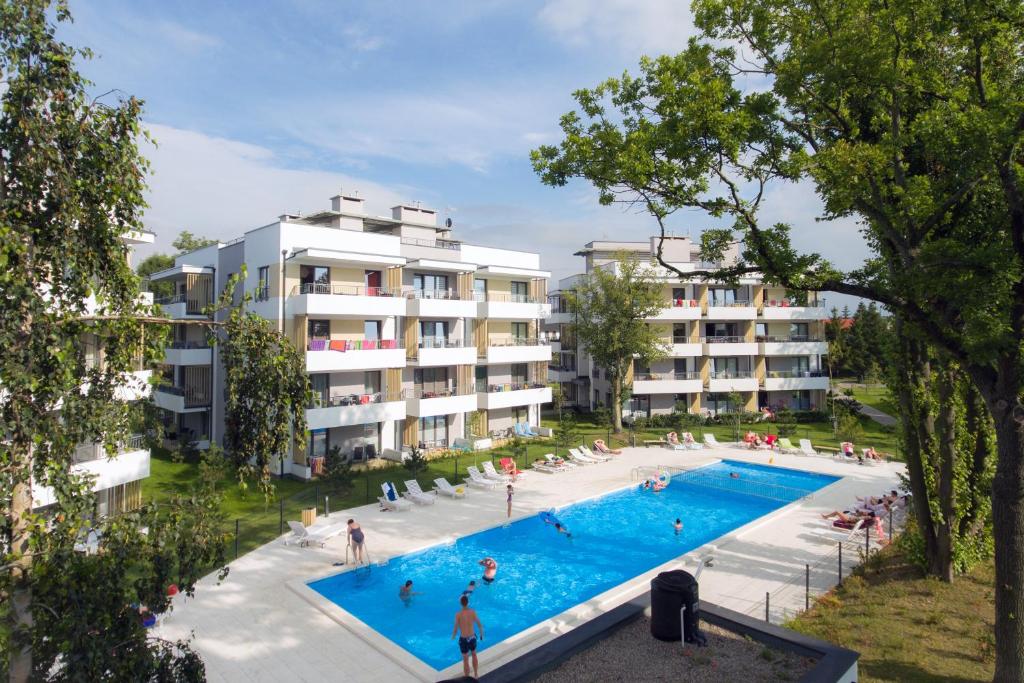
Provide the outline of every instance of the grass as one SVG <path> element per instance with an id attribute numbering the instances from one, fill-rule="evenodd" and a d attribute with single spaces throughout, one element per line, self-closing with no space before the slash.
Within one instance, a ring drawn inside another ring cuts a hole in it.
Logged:
<path id="1" fill-rule="evenodd" d="M 839 588 L 819 600 L 812 608 L 787 624 L 790 628 L 861 652 L 859 671 L 861 681 L 991 681 L 994 673 L 994 566 L 991 560 L 979 565 L 966 575 L 958 577 L 950 585 L 922 575 L 919 569 L 908 564 L 895 547 L 879 553 Z"/>
<path id="2" fill-rule="evenodd" d="M 346 509 L 376 502 L 384 481 L 393 481 L 401 488 L 401 482 L 415 478 L 403 467 L 395 464 L 388 467 L 354 472 L 353 484 L 346 490 L 334 490 L 325 483 L 300 481 L 288 478 L 274 480 L 275 496 L 270 502 L 252 485 L 244 492 L 234 480 L 222 482 L 220 490 L 223 496 L 221 509 L 225 517 L 228 531 L 234 537 L 237 522 L 237 554 L 242 555 L 276 538 L 283 530 L 282 521 L 299 520 L 303 509 L 316 506 L 321 514 L 327 504 L 331 510 Z M 160 502 L 177 493 L 184 493 L 199 479 L 197 464 L 175 461 L 165 449 L 153 449 L 150 476 L 143 481 L 143 500 Z M 425 491 L 431 489 L 435 478 L 445 477 L 451 482 L 460 484 L 466 475 L 465 466 L 491 460 L 497 465 L 498 458 L 512 456 L 509 446 L 487 451 L 428 461 L 428 469 L 415 477 Z M 791 438 L 808 438 L 816 445 L 837 445 L 829 423 L 800 424 Z M 887 453 L 895 452 L 895 436 L 864 417 L 864 441 Z M 521 454 L 516 460 L 522 470 L 534 459 L 558 450 L 549 439 L 537 439 L 525 443 L 527 450 L 525 457 Z M 608 440 L 608 431 L 584 415 L 578 419 L 579 441 L 589 443 L 598 438 Z M 704 433 L 713 433 L 721 441 L 734 441 L 734 425 L 715 425 L 690 430 L 701 440 Z M 641 446 L 644 439 L 663 438 L 668 429 L 653 429 L 635 432 L 636 443 Z M 611 436 L 611 446 L 630 445 L 631 432 Z M 749 428 L 762 433 L 769 427 L 765 423 L 740 424 L 741 434 Z M 233 540 L 228 550 L 228 558 L 235 557 L 235 544 Z M 554 426 L 553 420 L 543 420 L 544 426 Z"/>
<path id="3" fill-rule="evenodd" d="M 863 404 L 869 406 L 889 415 L 897 415 L 898 409 L 889 392 L 888 388 L 883 385 L 853 385 L 852 388 L 854 399 Z"/>

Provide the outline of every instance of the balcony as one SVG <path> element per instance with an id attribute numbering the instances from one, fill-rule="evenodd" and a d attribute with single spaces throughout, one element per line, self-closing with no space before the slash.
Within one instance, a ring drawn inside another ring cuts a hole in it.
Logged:
<path id="1" fill-rule="evenodd" d="M 487 364 L 530 362 L 534 361 L 547 362 L 552 359 L 552 347 L 544 340 L 527 338 L 505 337 L 489 337 L 483 360 Z"/>
<path id="2" fill-rule="evenodd" d="M 552 402 L 552 389 L 543 383 L 532 383 L 518 384 L 488 385 L 487 392 L 477 393 L 477 407 L 482 410 L 541 404 Z"/>
<path id="3" fill-rule="evenodd" d="M 823 301 L 814 302 L 809 306 L 802 306 L 792 305 L 788 300 L 769 300 L 764 303 L 761 316 L 765 321 L 782 320 L 823 320 L 829 317 Z"/>
<path id="4" fill-rule="evenodd" d="M 477 350 L 475 346 L 466 345 L 463 341 L 458 339 L 424 338 L 419 343 L 415 365 L 422 367 L 465 365 L 472 365 L 477 363 Z"/>
<path id="5" fill-rule="evenodd" d="M 827 343 L 822 340 L 805 336 L 774 337 L 770 336 L 762 336 L 758 338 L 761 354 L 771 356 L 788 356 L 795 355 L 799 356 L 822 355 L 827 354 L 828 350 Z"/>
<path id="6" fill-rule="evenodd" d="M 545 322 L 549 324 L 569 324 L 573 322 L 574 318 L 573 312 L 565 311 L 558 311 L 552 310 L 545 318 Z"/>
<path id="7" fill-rule="evenodd" d="M 578 375 L 577 369 L 558 366 L 550 365 L 548 367 L 548 381 L 557 383 L 570 382 L 577 380 L 576 379 Z"/>
<path id="8" fill-rule="evenodd" d="M 306 357 L 306 371 L 316 373 L 355 370 L 367 370 L 406 367 L 406 349 L 399 347 L 396 340 L 333 340 L 313 339 L 308 342 Z"/>
<path id="9" fill-rule="evenodd" d="M 164 363 L 170 365 L 210 365 L 213 359 L 211 347 L 200 342 L 174 342 L 165 348 Z"/>
<path id="10" fill-rule="evenodd" d="M 701 308 L 698 300 L 686 299 L 674 299 L 668 302 L 668 306 L 662 309 L 656 314 L 647 318 L 648 320 L 667 321 L 677 321 L 698 320 L 701 316 Z"/>
<path id="11" fill-rule="evenodd" d="M 165 317 L 173 319 L 192 319 L 209 317 L 203 310 L 212 303 L 211 299 L 191 297 L 184 293 L 157 298 L 154 302 L 162 307 Z"/>
<path id="12" fill-rule="evenodd" d="M 210 404 L 210 393 L 208 389 L 197 387 L 183 387 L 163 385 L 155 388 L 152 395 L 155 405 L 163 409 L 176 413 L 200 412 L 209 408 Z"/>
<path id="13" fill-rule="evenodd" d="M 313 317 L 341 317 L 374 318 L 405 315 L 406 301 L 399 294 L 382 287 L 370 287 L 313 283 L 305 283 L 293 288 L 289 302 L 292 314 Z"/>
<path id="14" fill-rule="evenodd" d="M 419 418 L 433 416 L 472 412 L 477 409 L 477 395 L 471 389 L 449 389 L 437 391 L 425 391 L 421 389 L 415 389 L 406 393 L 406 411 L 407 415 Z"/>
<path id="15" fill-rule="evenodd" d="M 632 392 L 635 395 L 660 394 L 678 394 L 701 393 L 703 389 L 703 383 L 700 372 L 667 372 L 663 373 L 648 373 L 634 374 Z"/>
<path id="16" fill-rule="evenodd" d="M 827 390 L 829 386 L 829 378 L 820 371 L 769 371 L 764 379 L 764 390 L 769 391 L 808 390 Z"/>
<path id="17" fill-rule="evenodd" d="M 113 457 L 108 451 L 105 443 L 88 443 L 80 444 L 75 448 L 74 459 L 74 464 L 77 464 L 99 460 L 106 460 L 123 454 L 141 450 L 145 450 L 143 434 L 137 434 L 129 437 L 122 442 L 115 444 Z"/>
<path id="18" fill-rule="evenodd" d="M 703 343 L 691 343 L 685 338 L 681 338 L 677 340 L 674 339 L 669 348 L 669 357 L 696 357 L 704 355 Z"/>
<path id="19" fill-rule="evenodd" d="M 479 317 L 502 320 L 525 320 L 547 318 L 551 315 L 551 305 L 544 300 L 520 294 L 492 293 L 486 295 L 486 300 L 479 300 L 478 294 L 478 308 L 477 313 Z"/>
<path id="20" fill-rule="evenodd" d="M 150 451 L 142 443 L 141 437 L 133 437 L 124 444 L 118 446 L 118 452 L 114 458 L 110 459 L 105 452 L 99 457 L 80 461 L 76 459 L 76 463 L 72 467 L 72 472 L 83 475 L 90 475 L 94 477 L 91 488 L 92 491 L 100 491 L 116 486 L 144 479 L 150 475 Z M 51 488 L 34 484 L 32 488 L 34 507 L 41 507 L 56 502 L 56 496 Z M 83 446 L 83 455 L 95 446 L 91 445 Z"/>
<path id="21" fill-rule="evenodd" d="M 407 301 L 407 315 L 412 317 L 431 318 L 477 318 L 478 303 L 472 293 L 464 294 L 454 290 L 434 290 L 412 289 L 404 294 Z"/>
<path id="22" fill-rule="evenodd" d="M 377 392 L 376 394 L 348 395 L 334 395 L 324 404 L 309 408 L 306 413 L 308 429 L 324 429 L 336 427 L 374 423 L 404 419 L 406 415 L 405 399 L 387 397 Z"/>
<path id="23" fill-rule="evenodd" d="M 713 356 L 753 356 L 759 354 L 759 346 L 755 341 L 747 342 L 744 337 L 736 336 L 715 336 L 703 338 L 703 345 L 704 355 Z"/>
<path id="24" fill-rule="evenodd" d="M 755 320 L 757 313 L 757 309 L 753 307 L 751 302 L 744 300 L 738 300 L 729 302 L 721 302 L 717 301 L 709 302 L 706 318 L 710 320 Z"/>
<path id="25" fill-rule="evenodd" d="M 712 371 L 709 376 L 708 385 L 708 391 L 714 393 L 743 392 L 757 391 L 759 387 L 757 378 L 749 371 Z"/>

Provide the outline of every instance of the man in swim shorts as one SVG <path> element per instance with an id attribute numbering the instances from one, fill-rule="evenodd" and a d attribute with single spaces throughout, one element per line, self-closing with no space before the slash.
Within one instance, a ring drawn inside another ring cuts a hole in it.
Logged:
<path id="1" fill-rule="evenodd" d="M 469 598 L 465 594 L 459 599 L 462 607 L 455 617 L 455 623 L 452 634 L 452 640 L 459 633 L 459 646 L 463 661 L 464 669 L 464 676 L 470 676 L 469 659 L 471 654 L 473 669 L 473 676 L 478 678 L 478 662 L 476 653 L 477 639 L 474 627 L 479 627 L 479 640 L 484 640 L 484 629 L 475 611 L 468 606 Z"/>
<path id="2" fill-rule="evenodd" d="M 491 557 L 486 557 L 478 563 L 484 567 L 483 578 L 484 582 L 490 584 L 495 580 L 497 568 L 497 563 Z"/>
<path id="3" fill-rule="evenodd" d="M 476 588 L 476 584 L 475 580 L 470 580 L 466 589 L 462 593 L 463 596 L 467 596 L 471 595 Z"/>

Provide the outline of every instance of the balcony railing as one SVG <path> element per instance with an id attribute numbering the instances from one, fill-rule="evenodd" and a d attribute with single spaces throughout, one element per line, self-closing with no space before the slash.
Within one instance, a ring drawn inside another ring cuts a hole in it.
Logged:
<path id="1" fill-rule="evenodd" d="M 710 379 L 748 379 L 753 377 L 754 375 L 751 371 L 743 370 L 726 370 L 724 371 L 711 371 L 709 375 Z"/>
<path id="2" fill-rule="evenodd" d="M 710 336 L 702 338 L 702 341 L 706 343 L 743 343 L 747 340 L 741 336 Z"/>
<path id="3" fill-rule="evenodd" d="M 76 446 L 74 456 L 74 462 L 79 463 L 88 462 L 106 458 L 110 456 L 104 443 L 87 443 Z M 114 454 L 119 455 L 128 452 L 139 450 L 143 448 L 145 442 L 143 434 L 137 434 L 115 444 Z"/>
<path id="4" fill-rule="evenodd" d="M 525 346 L 529 347 L 536 346 L 545 346 L 549 344 L 548 340 L 536 338 L 516 337 L 488 337 L 487 346 L 492 347 L 520 347 Z"/>
<path id="5" fill-rule="evenodd" d="M 671 307 L 676 308 L 695 308 L 699 306 L 699 302 L 694 299 L 675 298 L 671 300 Z"/>
<path id="6" fill-rule="evenodd" d="M 682 380 L 692 380 L 701 378 L 701 373 L 698 371 L 687 371 L 683 372 L 642 373 L 634 373 L 633 381 L 659 381 Z"/>
<path id="7" fill-rule="evenodd" d="M 496 384 L 488 384 L 487 389 L 487 393 L 493 393 L 525 390 L 532 389 L 542 389 L 547 387 L 547 384 L 540 382 L 512 382 L 514 383 Z"/>
<path id="8" fill-rule="evenodd" d="M 767 371 L 766 376 L 770 378 L 815 378 L 828 376 L 826 372 L 818 370 L 796 371 L 791 370 L 789 371 Z"/>
<path id="9" fill-rule="evenodd" d="M 210 349 L 210 344 L 206 341 L 182 341 L 178 340 L 170 343 L 166 348 L 175 349 Z"/>
<path id="10" fill-rule="evenodd" d="M 186 295 L 183 293 L 165 296 L 155 299 L 155 304 L 166 305 L 170 305 L 185 302 Z"/>
<path id="11" fill-rule="evenodd" d="M 464 293 L 457 290 L 449 289 L 410 289 L 403 294 L 410 299 L 426 299 L 449 300 L 465 300 L 470 301 L 475 300 L 475 292 Z"/>
<path id="12" fill-rule="evenodd" d="M 468 345 L 464 340 L 456 338 L 427 337 L 419 339 L 418 348 L 463 348 Z"/>
<path id="13" fill-rule="evenodd" d="M 382 287 L 371 287 L 351 285 L 320 283 L 303 283 L 293 287 L 292 296 L 307 294 L 360 296 L 380 296 L 385 297 L 396 296 L 392 290 Z"/>
<path id="14" fill-rule="evenodd" d="M 798 302 L 791 299 L 766 299 L 764 302 L 764 307 L 779 307 L 783 308 L 790 307 L 825 307 L 825 300 L 821 299 L 809 300 L 805 303 Z"/>
<path id="15" fill-rule="evenodd" d="M 341 352 L 365 350 L 392 349 L 398 349 L 398 344 L 396 340 L 375 340 L 371 339 L 363 340 L 340 340 L 318 339 L 310 339 L 307 344 L 307 351 L 334 351 Z"/>
<path id="16" fill-rule="evenodd" d="M 427 399 L 463 396 L 475 393 L 475 385 L 468 387 L 454 387 L 434 389 L 425 389 L 421 386 L 404 391 L 406 398 L 413 399 Z"/>
<path id="17" fill-rule="evenodd" d="M 195 407 L 206 406 L 210 404 L 210 391 L 201 387 L 182 387 L 171 385 L 158 385 L 155 390 L 165 393 L 178 396 L 182 396 L 185 399 L 184 404 L 186 408 Z"/>
<path id="18" fill-rule="evenodd" d="M 752 305 L 749 300 L 745 300 L 735 299 L 737 300 L 726 301 L 708 300 L 708 306 L 713 307 L 748 307 Z"/>
<path id="19" fill-rule="evenodd" d="M 822 342 L 823 338 L 806 335 L 772 336 L 759 335 L 755 338 L 759 342 L 783 343 L 792 342 Z"/>
<path id="20" fill-rule="evenodd" d="M 545 303 L 544 298 L 531 296 L 527 294 L 509 293 L 493 293 L 473 292 L 477 301 L 498 302 L 541 304 Z"/>
<path id="21" fill-rule="evenodd" d="M 259 302 L 262 301 L 267 301 L 269 298 L 269 285 L 264 285 L 256 288 L 254 293 L 255 301 Z"/>
<path id="22" fill-rule="evenodd" d="M 419 246 L 452 250 L 458 250 L 461 243 L 457 241 L 441 239 L 429 239 L 406 237 L 400 237 L 400 244 L 415 246 Z"/>
<path id="23" fill-rule="evenodd" d="M 692 343 L 688 335 L 683 337 L 672 337 L 672 344 L 683 344 Z"/>
<path id="24" fill-rule="evenodd" d="M 400 391 L 397 396 L 386 399 L 384 394 L 378 392 L 374 393 L 348 394 L 341 393 L 325 395 L 321 393 L 315 397 L 315 402 L 308 407 L 313 408 L 347 406 L 355 406 L 379 403 L 385 400 L 401 400 Z"/>

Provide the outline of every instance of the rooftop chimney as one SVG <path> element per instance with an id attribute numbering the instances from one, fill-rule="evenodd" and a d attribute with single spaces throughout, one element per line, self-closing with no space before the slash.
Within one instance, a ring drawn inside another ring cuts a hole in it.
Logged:
<path id="1" fill-rule="evenodd" d="M 358 197 L 358 191 L 353 192 L 346 196 L 340 188 L 338 194 L 330 198 L 332 211 L 350 213 L 365 214 L 363 199 Z"/>
<path id="2" fill-rule="evenodd" d="M 437 216 L 435 210 L 417 206 L 403 205 L 398 205 L 391 208 L 393 219 L 405 223 L 424 225 L 435 227 L 437 226 Z"/>

